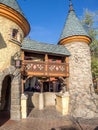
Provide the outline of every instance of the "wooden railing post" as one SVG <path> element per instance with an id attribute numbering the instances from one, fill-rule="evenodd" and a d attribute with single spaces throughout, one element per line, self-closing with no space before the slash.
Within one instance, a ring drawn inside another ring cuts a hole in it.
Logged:
<path id="1" fill-rule="evenodd" d="M 45 54 L 45 75 L 48 75 L 48 54 Z"/>

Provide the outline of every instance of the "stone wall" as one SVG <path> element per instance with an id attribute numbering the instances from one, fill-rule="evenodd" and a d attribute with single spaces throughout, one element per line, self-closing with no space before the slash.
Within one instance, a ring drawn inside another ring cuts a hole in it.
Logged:
<path id="1" fill-rule="evenodd" d="M 11 111 L 10 109 L 11 115 L 11 119 L 14 120 L 20 120 L 21 118 L 21 75 L 18 71 L 17 75 L 14 75 L 14 79 L 13 77 L 11 88 L 12 86 L 11 91 Z"/>
<path id="2" fill-rule="evenodd" d="M 75 116 L 76 117 L 88 118 L 92 118 L 97 114 L 94 112 L 97 112 L 96 104 L 95 95 L 93 87 L 92 79 L 91 68 L 91 61 L 90 50 L 89 46 L 85 43 L 78 42 L 74 42 L 65 45 L 68 50 L 70 51 L 71 55 L 69 59 L 69 72 L 70 74 L 69 79 L 69 83 L 70 101 L 70 111 L 71 115 Z"/>
<path id="3" fill-rule="evenodd" d="M 21 109 L 20 99 L 21 87 L 21 76 L 19 71 L 13 66 L 12 65 L 11 60 L 12 62 L 12 57 L 18 52 L 20 51 L 20 42 L 13 40 L 12 39 L 12 31 L 13 29 L 17 29 L 19 34 L 21 34 L 22 38 L 24 38 L 24 34 L 21 28 L 17 24 L 10 20 L 4 17 L 0 16 L 0 55 L 1 53 L 0 58 L 0 103 L 1 101 L 1 96 L 2 84 L 3 80 L 7 75 L 11 75 L 12 79 L 10 80 L 12 80 L 11 89 L 11 108 L 10 113 L 11 113 L 10 115 L 11 119 L 15 120 L 19 120 L 21 117 L 20 109 Z"/>
<path id="4" fill-rule="evenodd" d="M 20 46 L 15 43 L 14 40 L 12 43 L 11 39 L 12 33 L 12 29 L 18 29 L 22 36 L 24 37 L 23 31 L 21 29 L 17 24 L 10 20 L 4 17 L 0 16 L 0 45 L 2 45 L 0 49 L 0 54 L 3 54 L 1 55 L 0 56 L 0 70 L 2 70 L 9 67 L 11 63 L 11 56 L 15 56 L 13 55 L 18 51 L 20 51 Z"/>

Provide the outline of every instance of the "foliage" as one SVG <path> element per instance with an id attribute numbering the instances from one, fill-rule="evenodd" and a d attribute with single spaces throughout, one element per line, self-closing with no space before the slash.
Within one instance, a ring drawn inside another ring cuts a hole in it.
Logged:
<path id="1" fill-rule="evenodd" d="M 90 45 L 92 60 L 92 64 L 91 65 L 92 69 L 92 73 L 93 77 L 98 77 L 98 13 L 96 12 L 91 12 L 86 9 L 83 17 L 82 23 L 88 33 L 92 40 L 92 43 Z"/>
<path id="2" fill-rule="evenodd" d="M 97 78 L 98 76 L 98 58 L 92 57 L 92 65 L 91 63 L 92 70 L 92 74 L 94 78 Z"/>
<path id="3" fill-rule="evenodd" d="M 88 33 L 92 39 L 92 40 L 96 39 L 96 38 L 98 34 L 98 22 L 97 24 L 98 20 L 98 16 L 97 12 L 90 12 L 90 11 L 86 9 L 83 16 L 82 23 Z"/>

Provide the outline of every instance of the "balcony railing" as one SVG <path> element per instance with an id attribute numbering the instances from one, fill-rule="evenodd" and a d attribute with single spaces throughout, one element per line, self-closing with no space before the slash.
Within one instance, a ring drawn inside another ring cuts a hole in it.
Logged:
<path id="1" fill-rule="evenodd" d="M 29 74 L 32 75 L 39 76 L 37 75 L 42 76 L 56 76 L 54 77 L 63 76 L 67 76 L 69 72 L 68 69 L 68 64 L 64 63 L 59 63 L 49 62 L 35 61 L 25 60 L 24 59 L 23 64 L 25 67 L 25 71 L 27 72 L 28 76 Z"/>

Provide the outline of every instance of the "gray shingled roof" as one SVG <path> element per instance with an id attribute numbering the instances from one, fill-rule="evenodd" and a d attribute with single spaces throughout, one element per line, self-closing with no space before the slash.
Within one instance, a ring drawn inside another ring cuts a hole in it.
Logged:
<path id="1" fill-rule="evenodd" d="M 67 19 L 64 27 L 61 35 L 60 40 L 68 37 L 73 36 L 79 35 L 80 37 L 80 35 L 84 36 L 88 36 L 89 38 L 89 36 L 83 27 L 76 15 L 74 11 L 75 10 L 70 10 L 72 11 L 69 11 Z"/>
<path id="2" fill-rule="evenodd" d="M 59 55 L 64 55 L 65 57 L 65 55 L 69 56 L 70 54 L 70 52 L 62 45 L 57 45 L 51 44 L 43 43 L 28 39 L 24 39 L 21 49 L 25 50 L 29 51 L 27 50 L 31 51 L 45 53 L 49 53 Z"/>
<path id="3" fill-rule="evenodd" d="M 1 3 L 10 7 L 17 11 L 24 16 L 23 12 L 22 12 L 20 7 L 19 6 L 17 2 L 17 0 L 0 0 L 0 4 Z"/>

